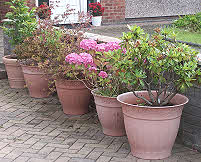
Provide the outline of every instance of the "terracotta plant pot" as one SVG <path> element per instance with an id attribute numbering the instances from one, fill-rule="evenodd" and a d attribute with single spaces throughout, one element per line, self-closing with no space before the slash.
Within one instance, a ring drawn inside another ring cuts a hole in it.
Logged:
<path id="1" fill-rule="evenodd" d="M 91 95 L 90 91 L 88 90 L 82 81 L 74 80 L 67 80 L 63 79 L 65 80 L 56 80 L 56 88 L 58 96 L 63 108 L 63 112 L 66 114 L 75 115 L 81 115 L 87 113 L 90 101 Z"/>
<path id="2" fill-rule="evenodd" d="M 11 88 L 25 88 L 25 83 L 23 74 L 22 69 L 20 65 L 17 61 L 17 59 L 12 59 L 12 56 L 10 55 L 8 56 L 4 56 L 3 58 L 3 62 L 4 62 L 8 77 L 9 84 Z"/>
<path id="3" fill-rule="evenodd" d="M 123 112 L 126 131 L 131 149 L 133 156 L 135 156 L 144 159 L 161 159 L 169 157 L 171 155 L 171 151 L 177 135 L 180 122 L 180 119 L 184 105 L 188 102 L 188 98 L 182 95 L 178 94 L 171 100 L 172 106 L 157 107 L 141 106 L 136 105 L 138 98 L 134 96 L 135 95 L 131 92 L 118 95 L 117 99 L 122 105 Z M 143 96 L 148 99 L 149 99 L 147 91 L 139 91 L 138 94 Z"/>
<path id="4" fill-rule="evenodd" d="M 27 87 L 29 91 L 30 96 L 36 98 L 45 98 L 49 96 L 50 95 L 50 91 L 48 87 L 48 77 L 43 70 L 38 68 L 39 67 L 33 66 L 28 66 L 22 65 L 22 68 Z"/>
<path id="5" fill-rule="evenodd" d="M 97 90 L 98 89 L 96 89 L 92 91 L 92 95 L 93 94 L 95 100 L 96 108 L 101 125 L 102 125 L 103 133 L 110 136 L 122 136 L 126 135 L 125 130 L 123 115 L 121 105 L 117 100 L 116 97 L 107 97 L 99 95 L 96 94 Z"/>

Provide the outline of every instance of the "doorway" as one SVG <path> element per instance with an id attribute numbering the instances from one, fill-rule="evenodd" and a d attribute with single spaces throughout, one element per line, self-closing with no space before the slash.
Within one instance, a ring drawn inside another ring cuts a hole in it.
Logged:
<path id="1" fill-rule="evenodd" d="M 42 3 L 43 5 L 43 1 L 44 2 L 48 3 L 46 4 L 49 5 L 49 0 L 38 0 L 38 5 L 39 7 Z"/>
<path id="2" fill-rule="evenodd" d="M 54 7 L 54 9 L 52 9 L 52 17 L 59 17 L 60 21 L 61 20 L 60 24 L 65 24 L 78 23 L 79 18 L 78 14 L 81 12 L 87 12 L 88 1 L 91 1 L 89 0 L 59 0 L 61 1 L 55 0 L 36 0 L 36 5 L 38 6 L 45 2 L 49 5 L 53 5 Z M 63 19 L 61 15 L 66 11 L 66 7 L 69 3 L 69 9 L 74 9 L 71 15 L 69 15 L 67 19 Z"/>

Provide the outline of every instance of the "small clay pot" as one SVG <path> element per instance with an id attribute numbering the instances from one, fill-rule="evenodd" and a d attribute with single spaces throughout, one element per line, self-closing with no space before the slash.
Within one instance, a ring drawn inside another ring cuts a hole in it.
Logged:
<path id="1" fill-rule="evenodd" d="M 103 132 L 105 134 L 111 136 L 122 136 L 126 135 L 123 116 L 121 105 L 117 100 L 116 97 L 108 97 L 102 96 L 97 94 L 98 89 L 96 89 L 92 91 L 92 93 L 94 97 L 99 120 L 102 126 Z"/>
<path id="2" fill-rule="evenodd" d="M 178 94 L 171 100 L 172 106 L 157 107 L 145 106 L 141 106 L 137 105 L 139 100 L 132 92 L 128 92 L 120 95 L 116 99 L 121 103 L 123 111 L 124 116 L 124 120 L 126 132 L 133 156 L 144 159 L 163 159 L 168 157 L 171 155 L 171 151 L 177 135 L 181 116 L 184 105 L 188 102 L 188 98 L 180 94 Z M 149 100 L 148 91 L 137 91 L 136 93 L 140 96 L 142 96 Z M 156 95 L 155 91 L 151 92 Z"/>
<path id="3" fill-rule="evenodd" d="M 50 91 L 48 85 L 48 77 L 46 73 L 41 69 L 36 66 L 28 66 L 22 65 L 22 68 L 23 72 L 27 87 L 29 91 L 29 95 L 32 97 L 37 98 L 45 98 L 49 96 L 50 95 Z"/>
<path id="4" fill-rule="evenodd" d="M 6 70 L 8 77 L 9 84 L 11 88 L 17 88 L 15 89 L 25 88 L 25 82 L 21 66 L 20 65 L 17 61 L 17 59 L 13 59 L 12 56 L 13 55 L 7 55 L 9 56 L 5 56 L 2 58 L 5 65 Z"/>
<path id="5" fill-rule="evenodd" d="M 75 80 L 71 80 L 60 79 L 56 80 L 56 88 L 59 99 L 62 105 L 63 111 L 65 114 L 76 115 L 80 115 L 84 114 L 88 112 L 89 102 L 90 104 L 91 95 L 90 90 L 86 88 L 85 84 L 81 81 Z"/>

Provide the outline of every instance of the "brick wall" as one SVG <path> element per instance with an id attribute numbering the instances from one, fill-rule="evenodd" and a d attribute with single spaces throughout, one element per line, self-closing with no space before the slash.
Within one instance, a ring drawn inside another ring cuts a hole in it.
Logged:
<path id="1" fill-rule="evenodd" d="M 102 5 L 105 9 L 105 11 L 103 15 L 103 23 L 108 23 L 117 22 L 125 20 L 125 0 L 101 0 L 101 3 Z"/>

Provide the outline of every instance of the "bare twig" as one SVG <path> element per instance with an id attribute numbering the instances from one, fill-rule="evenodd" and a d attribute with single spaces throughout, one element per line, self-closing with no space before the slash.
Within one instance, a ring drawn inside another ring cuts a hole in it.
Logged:
<path id="1" fill-rule="evenodd" d="M 151 91 L 150 83 L 147 83 L 144 79 L 145 85 L 146 83 L 148 93 L 151 100 L 153 104 L 156 102 L 154 98 L 154 96 L 152 92 Z"/>
<path id="2" fill-rule="evenodd" d="M 170 94 L 172 95 L 169 95 L 168 99 L 161 104 L 161 106 L 164 106 L 168 104 L 169 102 L 170 104 L 171 99 L 178 93 L 176 92 L 172 93 Z"/>
<path id="3" fill-rule="evenodd" d="M 137 95 L 135 91 L 133 91 L 133 94 L 138 98 L 144 100 L 147 104 L 152 105 L 153 105 L 151 102 L 142 96 Z"/>
<path id="4" fill-rule="evenodd" d="M 77 76 L 75 76 L 77 80 L 81 81 L 87 88 L 88 89 L 91 91 L 92 91 L 92 89 L 88 87 L 87 83 L 86 85 L 86 80 L 79 79 Z"/>

